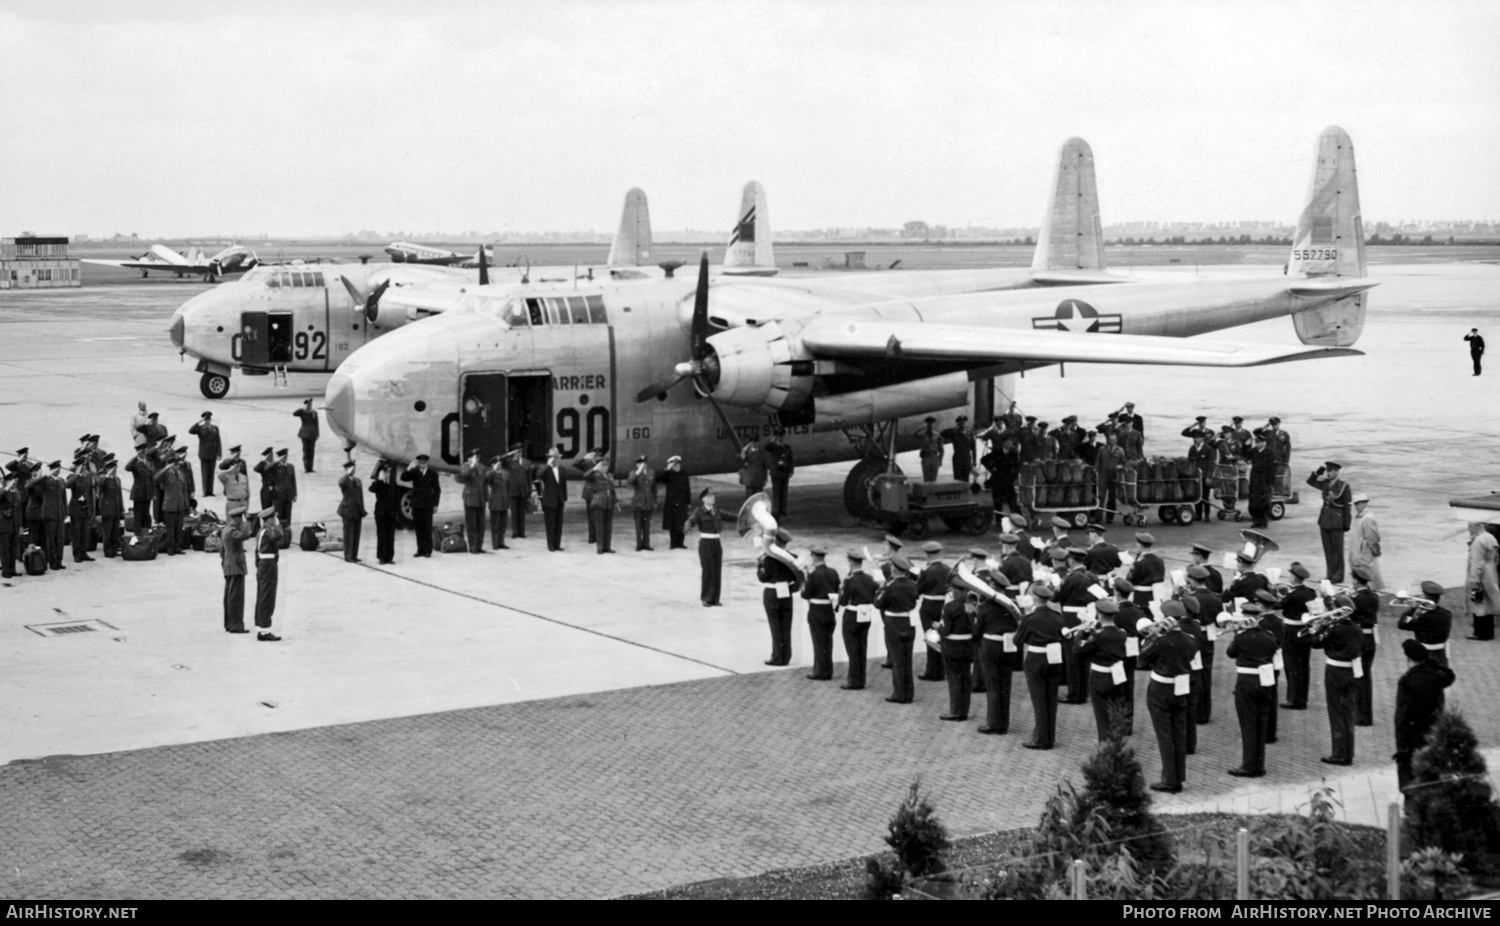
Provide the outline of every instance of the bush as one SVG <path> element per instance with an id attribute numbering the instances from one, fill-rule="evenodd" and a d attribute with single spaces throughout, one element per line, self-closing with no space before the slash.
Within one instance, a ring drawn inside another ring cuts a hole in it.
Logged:
<path id="1" fill-rule="evenodd" d="M 1151 812 L 1151 800 L 1140 764 L 1132 747 L 1120 734 L 1123 717 L 1111 717 L 1114 735 L 1098 746 L 1081 768 L 1086 782 L 1083 791 L 1078 795 L 1073 821 L 1077 827 L 1096 807 L 1108 825 L 1111 840 L 1129 840 L 1104 850 L 1111 855 L 1124 846 L 1149 877 L 1163 874 L 1173 866 L 1175 855 L 1171 838 Z"/>
<path id="2" fill-rule="evenodd" d="M 1401 864 L 1402 899 L 1412 900 L 1416 899 L 1439 900 L 1466 897 L 1474 892 L 1475 886 L 1473 882 L 1462 869 L 1463 855 L 1446 853 L 1434 846 L 1414 852 Z"/>
<path id="3" fill-rule="evenodd" d="M 1357 847 L 1348 830 L 1336 822 L 1336 810 L 1339 805 L 1330 788 L 1325 786 L 1312 792 L 1306 816 L 1274 818 L 1258 826 L 1252 834 L 1250 876 L 1252 896 L 1259 899 L 1322 900 L 1329 899 L 1373 899 L 1378 897 L 1381 882 L 1379 865 L 1359 861 Z"/>
<path id="4" fill-rule="evenodd" d="M 894 898 L 902 892 L 904 882 L 896 864 L 888 863 L 869 857 L 866 861 L 866 898 L 874 900 L 886 900 Z"/>
<path id="5" fill-rule="evenodd" d="M 1477 747 L 1477 738 L 1459 712 L 1448 710 L 1438 715 L 1425 744 L 1413 759 L 1413 780 L 1407 791 L 1405 836 L 1409 845 L 1417 849 L 1434 848 L 1464 856 L 1467 871 L 1489 875 L 1500 871 L 1500 807 L 1495 802 L 1487 775 L 1487 766 Z"/>
<path id="6" fill-rule="evenodd" d="M 937 818 L 930 802 L 920 793 L 920 776 L 911 783 L 907 795 L 889 822 L 886 843 L 895 851 L 901 869 L 907 878 L 927 876 L 943 871 L 945 867 L 944 857 L 951 845 L 946 828 Z"/>

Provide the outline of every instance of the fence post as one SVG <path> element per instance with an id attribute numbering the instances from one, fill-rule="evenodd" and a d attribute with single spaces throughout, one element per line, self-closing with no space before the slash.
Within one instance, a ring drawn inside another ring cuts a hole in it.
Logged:
<path id="1" fill-rule="evenodd" d="M 1249 833 L 1247 828 L 1241 826 L 1238 830 L 1236 837 L 1236 869 L 1237 873 L 1236 900 L 1251 900 L 1249 882 Z"/>
<path id="2" fill-rule="evenodd" d="M 1087 900 L 1085 874 L 1085 864 L 1083 860 L 1075 859 L 1072 866 L 1073 881 L 1072 890 L 1072 900 Z"/>
<path id="3" fill-rule="evenodd" d="M 1400 865 L 1401 861 L 1400 844 L 1401 805 L 1393 801 L 1388 806 L 1387 843 L 1387 891 L 1389 900 L 1400 900 Z"/>

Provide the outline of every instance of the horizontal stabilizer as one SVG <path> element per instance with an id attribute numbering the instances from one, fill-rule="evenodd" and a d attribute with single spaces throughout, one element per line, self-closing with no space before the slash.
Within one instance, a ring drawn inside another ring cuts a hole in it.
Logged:
<path id="1" fill-rule="evenodd" d="M 1058 331 L 823 318 L 810 323 L 799 333 L 802 344 L 820 358 L 879 358 L 982 363 L 1011 361 L 1031 363 L 1064 362 L 1219 367 L 1246 367 L 1298 360 L 1362 354 L 1347 348 L 1331 349 L 1178 338 L 1148 335 L 1094 335 Z"/>
<path id="2" fill-rule="evenodd" d="M 1032 272 L 1030 279 L 1039 286 L 1067 286 L 1120 283 L 1128 282 L 1127 278 L 1100 270 L 1077 270 L 1054 269 Z"/>
<path id="3" fill-rule="evenodd" d="M 1315 277 L 1291 283 L 1288 287 L 1288 291 L 1296 295 L 1326 298 L 1340 298 L 1365 292 L 1379 285 L 1379 281 L 1367 278 L 1329 277 Z"/>

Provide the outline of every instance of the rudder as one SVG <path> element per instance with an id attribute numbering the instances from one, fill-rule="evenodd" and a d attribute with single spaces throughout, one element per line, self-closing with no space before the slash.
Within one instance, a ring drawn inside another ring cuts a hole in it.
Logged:
<path id="1" fill-rule="evenodd" d="M 1297 224 L 1287 268 L 1288 277 L 1331 277 L 1364 278 L 1366 271 L 1365 247 L 1353 144 L 1346 132 L 1339 126 L 1330 126 L 1320 134 L 1308 197 Z M 1292 315 L 1296 332 L 1304 344 L 1328 347 L 1346 347 L 1354 344 L 1362 332 L 1366 314 L 1366 296 L 1363 292 Z"/>
<path id="2" fill-rule="evenodd" d="M 617 267 L 646 266 L 651 264 L 653 243 L 647 198 L 640 188 L 632 188 L 627 192 L 619 228 L 609 253 L 607 267 Z"/>
<path id="3" fill-rule="evenodd" d="M 775 263 L 769 223 L 766 192 L 758 181 L 750 181 L 743 188 L 738 220 L 731 235 L 722 270 L 725 275 L 773 276 L 778 271 Z"/>
<path id="4" fill-rule="evenodd" d="M 1065 270 L 1104 270 L 1104 247 L 1092 151 L 1087 141 L 1073 136 L 1062 147 L 1032 265 L 1032 271 Z"/>

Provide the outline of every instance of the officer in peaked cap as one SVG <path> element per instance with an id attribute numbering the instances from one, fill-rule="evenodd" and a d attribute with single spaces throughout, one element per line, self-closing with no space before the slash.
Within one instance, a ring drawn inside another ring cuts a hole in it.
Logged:
<path id="1" fill-rule="evenodd" d="M 1194 542 L 1189 548 L 1191 563 L 1195 565 L 1201 565 L 1209 573 L 1204 584 L 1216 595 L 1222 597 L 1224 592 L 1224 583 L 1223 576 L 1215 566 L 1210 562 L 1213 552 L 1207 545 Z"/>
<path id="2" fill-rule="evenodd" d="M 1319 514 L 1318 522 L 1325 558 L 1325 578 L 1336 585 L 1344 582 L 1344 534 L 1351 529 L 1353 516 L 1352 491 L 1349 486 L 1341 477 L 1341 465 L 1335 461 L 1326 461 L 1323 466 L 1311 474 L 1306 481 L 1308 485 L 1319 490 L 1322 495 L 1322 507 Z"/>
<path id="3" fill-rule="evenodd" d="M 791 627 L 793 616 L 793 594 L 802 587 L 801 575 L 781 557 L 790 555 L 786 548 L 792 542 L 792 535 L 784 529 L 777 528 L 774 535 L 774 543 L 767 544 L 760 554 L 757 566 L 757 576 L 763 587 L 762 605 L 767 618 L 773 651 L 765 664 L 775 666 L 788 666 L 791 659 Z"/>
<path id="4" fill-rule="evenodd" d="M 267 642 L 281 641 L 281 637 L 274 632 L 273 623 L 279 579 L 279 553 L 282 548 L 281 537 L 286 528 L 279 524 L 275 507 L 268 507 L 259 513 L 260 527 L 255 540 L 257 583 L 257 597 L 255 609 L 255 623 L 258 629 L 257 640 Z"/>
<path id="5" fill-rule="evenodd" d="M 1148 607 L 1153 598 L 1154 584 L 1165 581 L 1166 573 L 1164 562 L 1152 551 L 1156 540 L 1152 534 L 1142 531 L 1134 534 L 1137 546 L 1136 557 L 1126 576 L 1134 588 L 1134 603 L 1141 608 Z"/>

